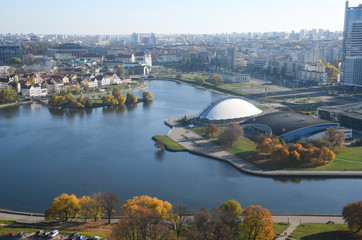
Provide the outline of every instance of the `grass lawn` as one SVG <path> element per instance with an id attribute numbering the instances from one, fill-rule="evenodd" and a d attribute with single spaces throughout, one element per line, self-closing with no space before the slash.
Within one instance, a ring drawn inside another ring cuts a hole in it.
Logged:
<path id="1" fill-rule="evenodd" d="M 117 88 L 121 90 L 123 90 L 132 89 L 140 86 L 140 84 L 138 83 L 131 83 L 127 84 L 113 85 L 110 85 L 106 87 L 107 91 L 111 91 L 110 92 L 114 89 L 112 88 Z"/>
<path id="2" fill-rule="evenodd" d="M 311 170 L 362 170 L 362 147 L 349 147 L 337 154 L 336 153 L 336 157 L 334 161 L 327 165 L 322 167 L 314 168 Z"/>
<path id="3" fill-rule="evenodd" d="M 171 151 L 177 152 L 182 151 L 186 151 L 186 149 L 181 145 L 173 140 L 169 137 L 165 135 L 156 135 L 151 138 L 156 141 L 159 140 L 163 142 L 165 146 L 166 150 Z"/>
<path id="4" fill-rule="evenodd" d="M 248 138 L 244 137 L 241 137 L 239 141 L 236 142 L 232 148 L 228 149 L 227 150 L 233 154 L 249 162 L 251 162 L 256 159 L 255 158 L 257 151 L 256 146 L 257 148 L 257 144 Z M 193 131 L 202 136 L 204 135 L 204 127 L 197 127 L 192 129 Z M 218 144 L 217 139 L 219 134 L 215 134 L 214 137 L 210 138 L 209 140 L 217 144 Z M 221 125 L 220 130 L 221 132 L 225 127 L 226 126 L 222 126 Z"/>
<path id="5" fill-rule="evenodd" d="M 16 223 L 16 221 L 8 220 L 0 220 L 0 224 L 12 224 Z"/>
<path id="6" fill-rule="evenodd" d="M 290 225 L 291 224 L 285 223 L 273 223 L 273 228 L 275 236 L 276 234 L 280 234 L 284 232 Z"/>
<path id="7" fill-rule="evenodd" d="M 321 223 L 319 224 L 313 223 L 313 224 L 309 223 L 307 224 L 303 224 L 294 231 L 291 236 L 296 239 L 311 240 L 355 240 L 362 239 L 362 234 L 350 234 L 347 225 L 341 224 L 325 224 Z"/>

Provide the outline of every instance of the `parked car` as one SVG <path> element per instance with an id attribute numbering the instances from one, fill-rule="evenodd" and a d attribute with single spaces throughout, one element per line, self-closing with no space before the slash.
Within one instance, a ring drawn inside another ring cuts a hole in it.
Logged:
<path id="1" fill-rule="evenodd" d="M 78 236 L 77 240 L 83 240 L 87 237 L 85 235 L 82 235 Z"/>
<path id="2" fill-rule="evenodd" d="M 68 238 L 70 240 L 76 239 L 81 235 L 77 232 L 75 232 L 71 234 Z"/>
<path id="3" fill-rule="evenodd" d="M 45 232 L 42 230 L 38 230 L 35 234 L 35 236 L 43 236 L 41 235 Z"/>
<path id="4" fill-rule="evenodd" d="M 49 237 L 47 236 L 51 233 L 49 232 L 43 232 L 45 233 L 41 236 L 44 237 Z"/>
<path id="5" fill-rule="evenodd" d="M 53 230 L 53 232 L 52 230 L 48 236 L 50 238 L 52 238 L 56 236 L 56 234 L 57 236 L 59 232 L 57 231 L 59 230 Z"/>
<path id="6" fill-rule="evenodd" d="M 17 237 L 21 237 L 20 238 L 24 236 L 25 236 L 26 233 L 23 231 L 19 232 L 17 235 Z"/>

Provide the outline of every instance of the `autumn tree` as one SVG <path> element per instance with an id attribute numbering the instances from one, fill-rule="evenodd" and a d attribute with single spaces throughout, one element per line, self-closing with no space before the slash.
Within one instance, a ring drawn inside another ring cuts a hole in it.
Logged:
<path id="1" fill-rule="evenodd" d="M 10 103 L 16 101 L 18 97 L 18 95 L 16 91 L 17 90 L 11 89 L 5 89 L 1 91 L 0 92 L 0 103 Z"/>
<path id="2" fill-rule="evenodd" d="M 214 85 L 220 85 L 224 83 L 224 81 L 222 77 L 222 76 L 214 74 L 211 76 L 211 78 L 210 82 Z"/>
<path id="3" fill-rule="evenodd" d="M 185 204 L 181 203 L 178 203 L 173 206 L 173 212 L 171 216 L 171 220 L 174 225 L 176 236 L 177 239 L 179 239 L 183 228 L 184 228 L 185 224 L 188 224 L 189 222 L 189 215 L 191 214 L 191 210 Z"/>
<path id="4" fill-rule="evenodd" d="M 134 94 L 129 92 L 128 94 L 127 92 L 126 103 L 129 104 L 133 104 L 138 102 L 138 99 Z"/>
<path id="5" fill-rule="evenodd" d="M 243 219 L 241 225 L 241 235 L 242 239 L 249 240 L 271 240 L 274 236 L 272 215 L 269 210 L 261 207 L 260 205 L 255 206 L 253 205 L 248 207 L 243 211 L 242 216 Z"/>
<path id="6" fill-rule="evenodd" d="M 76 217 L 80 210 L 80 204 L 79 200 L 74 194 L 70 195 L 63 193 L 63 194 L 56 198 L 54 200 L 50 208 L 46 210 L 45 215 L 46 220 L 61 220 L 65 222 L 66 222 L 72 217 Z"/>
<path id="7" fill-rule="evenodd" d="M 197 77 L 194 77 L 194 79 L 196 83 L 196 84 L 201 85 L 203 85 L 205 82 L 205 78 L 199 76 L 195 76 Z"/>
<path id="8" fill-rule="evenodd" d="M 113 232 L 112 237 L 113 239 L 132 240 L 160 239 L 163 234 L 168 231 L 168 228 L 164 222 L 163 222 L 161 217 L 155 210 L 143 205 L 134 205 L 136 206 L 125 208 L 121 219 Z"/>
<path id="9" fill-rule="evenodd" d="M 13 65 L 14 64 L 20 64 L 22 62 L 20 58 L 14 57 L 13 57 L 9 59 L 9 63 Z"/>
<path id="10" fill-rule="evenodd" d="M 213 137 L 215 132 L 217 134 L 218 134 L 220 130 L 219 127 L 214 124 L 210 123 L 205 129 L 205 136 L 206 138 Z"/>
<path id="11" fill-rule="evenodd" d="M 102 97 L 102 102 L 104 106 L 114 106 L 119 104 L 119 103 L 116 98 L 113 95 L 107 94 Z"/>
<path id="12" fill-rule="evenodd" d="M 155 211 L 164 219 L 168 219 L 171 217 L 172 211 L 172 206 L 169 202 L 160 200 L 160 199 L 150 197 L 146 195 L 142 195 L 144 196 L 136 196 L 131 199 L 127 200 L 126 204 L 123 207 L 124 210 L 130 208 L 132 208 L 136 206 L 145 206 Z"/>
<path id="13" fill-rule="evenodd" d="M 230 123 L 219 135 L 218 140 L 221 145 L 227 148 L 228 148 L 232 147 L 235 142 L 241 137 L 243 136 L 243 128 L 237 123 Z"/>
<path id="14" fill-rule="evenodd" d="M 86 220 L 92 217 L 91 215 L 90 208 L 92 199 L 88 196 L 84 196 L 79 199 L 80 208 L 79 215 L 80 216 L 84 219 L 84 222 L 88 221 Z"/>
<path id="15" fill-rule="evenodd" d="M 193 227 L 188 235 L 192 234 L 200 237 L 198 239 L 204 240 L 202 239 L 208 239 L 209 234 L 210 230 L 210 225 L 209 223 L 210 219 L 210 215 L 207 210 L 206 207 L 202 207 L 194 214 L 193 223 Z"/>
<path id="16" fill-rule="evenodd" d="M 145 101 L 149 101 L 155 97 L 150 93 L 151 92 L 145 91 L 142 93 L 142 96 Z"/>
<path id="17" fill-rule="evenodd" d="M 106 215 L 108 219 L 108 223 L 110 223 L 110 220 L 112 216 L 116 211 L 120 209 L 122 202 L 121 198 L 115 193 L 113 192 L 101 192 L 103 193 L 98 193 L 93 195 L 93 198 L 97 201 L 99 201 L 101 205 L 105 215 Z"/>
<path id="18" fill-rule="evenodd" d="M 176 79 L 177 79 L 181 80 L 182 78 L 182 74 L 178 74 L 176 75 Z"/>
<path id="19" fill-rule="evenodd" d="M 358 202 L 351 203 L 344 207 L 342 212 L 343 218 L 348 225 L 349 228 L 353 231 L 358 232 L 361 230 L 362 226 L 362 201 L 358 201 Z"/>
<path id="20" fill-rule="evenodd" d="M 81 89 L 78 82 L 76 84 L 75 92 L 76 94 L 80 94 L 81 90 Z"/>
<path id="21" fill-rule="evenodd" d="M 279 139 L 277 139 L 265 138 L 263 142 L 261 143 L 260 147 L 260 151 L 265 154 L 271 154 L 273 151 L 275 147 L 276 146 L 280 144 L 280 143 Z"/>
<path id="22" fill-rule="evenodd" d="M 165 145 L 162 140 L 157 140 L 154 145 L 155 147 L 163 151 L 165 150 Z"/>
<path id="23" fill-rule="evenodd" d="M 345 137 L 345 133 L 341 131 L 338 131 L 338 129 L 333 127 L 329 127 L 324 134 L 323 139 L 329 142 L 331 142 L 330 143 L 332 147 L 331 149 L 333 150 L 336 147 L 342 147 L 344 143 Z"/>

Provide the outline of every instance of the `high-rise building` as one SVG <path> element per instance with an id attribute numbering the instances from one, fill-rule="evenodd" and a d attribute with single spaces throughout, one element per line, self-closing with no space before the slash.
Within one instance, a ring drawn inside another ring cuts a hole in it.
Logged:
<path id="1" fill-rule="evenodd" d="M 349 7 L 349 1 L 346 1 L 345 16 L 344 30 L 343 49 L 343 75 L 342 80 L 344 84 L 349 85 L 362 85 L 362 22 L 362 4 L 356 7 Z"/>
<path id="2" fill-rule="evenodd" d="M 139 34 L 135 33 L 134 32 L 131 36 L 131 41 L 133 44 L 137 44 L 140 43 L 140 38 Z"/>
<path id="3" fill-rule="evenodd" d="M 6 45 L 4 46 L 0 46 L 0 63 L 4 64 L 8 64 L 10 59 L 14 57 L 16 57 L 22 59 L 22 51 L 20 47 L 21 46 L 10 46 Z"/>

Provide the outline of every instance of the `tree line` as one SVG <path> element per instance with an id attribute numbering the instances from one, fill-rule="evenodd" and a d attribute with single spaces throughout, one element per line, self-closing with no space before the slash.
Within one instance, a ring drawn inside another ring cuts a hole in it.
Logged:
<path id="1" fill-rule="evenodd" d="M 231 240 L 272 239 L 274 237 L 272 216 L 269 210 L 258 206 L 250 206 L 243 210 L 240 204 L 234 200 L 229 200 L 208 212 L 206 208 L 202 207 L 194 213 L 183 203 L 178 203 L 173 206 L 169 202 L 147 196 L 137 196 L 126 201 L 124 205 L 118 195 L 112 192 L 104 192 L 78 198 L 73 194 L 69 195 L 64 193 L 58 197 L 55 198 L 50 208 L 46 210 L 45 215 L 46 219 L 50 221 L 54 220 L 66 222 L 77 218 L 85 221 L 89 220 L 98 221 L 101 217 L 106 216 L 109 224 L 112 216 L 117 212 L 120 214 L 120 219 L 113 229 L 110 239 L 134 240 L 143 239 L 166 239 L 170 240 L 177 239 L 200 240 L 227 239 Z"/>
<path id="2" fill-rule="evenodd" d="M 272 161 L 282 161 L 300 165 L 302 164 L 310 166 L 318 166 L 323 165 L 332 161 L 335 159 L 334 149 L 342 147 L 344 142 L 345 137 L 344 133 L 339 131 L 335 128 L 331 127 L 325 131 L 322 139 L 316 139 L 307 141 L 303 140 L 299 141 L 296 143 L 290 143 L 286 144 L 283 140 L 276 138 L 269 138 L 262 134 L 257 137 L 257 141 L 259 144 L 259 149 L 265 156 L 268 155 Z"/>

